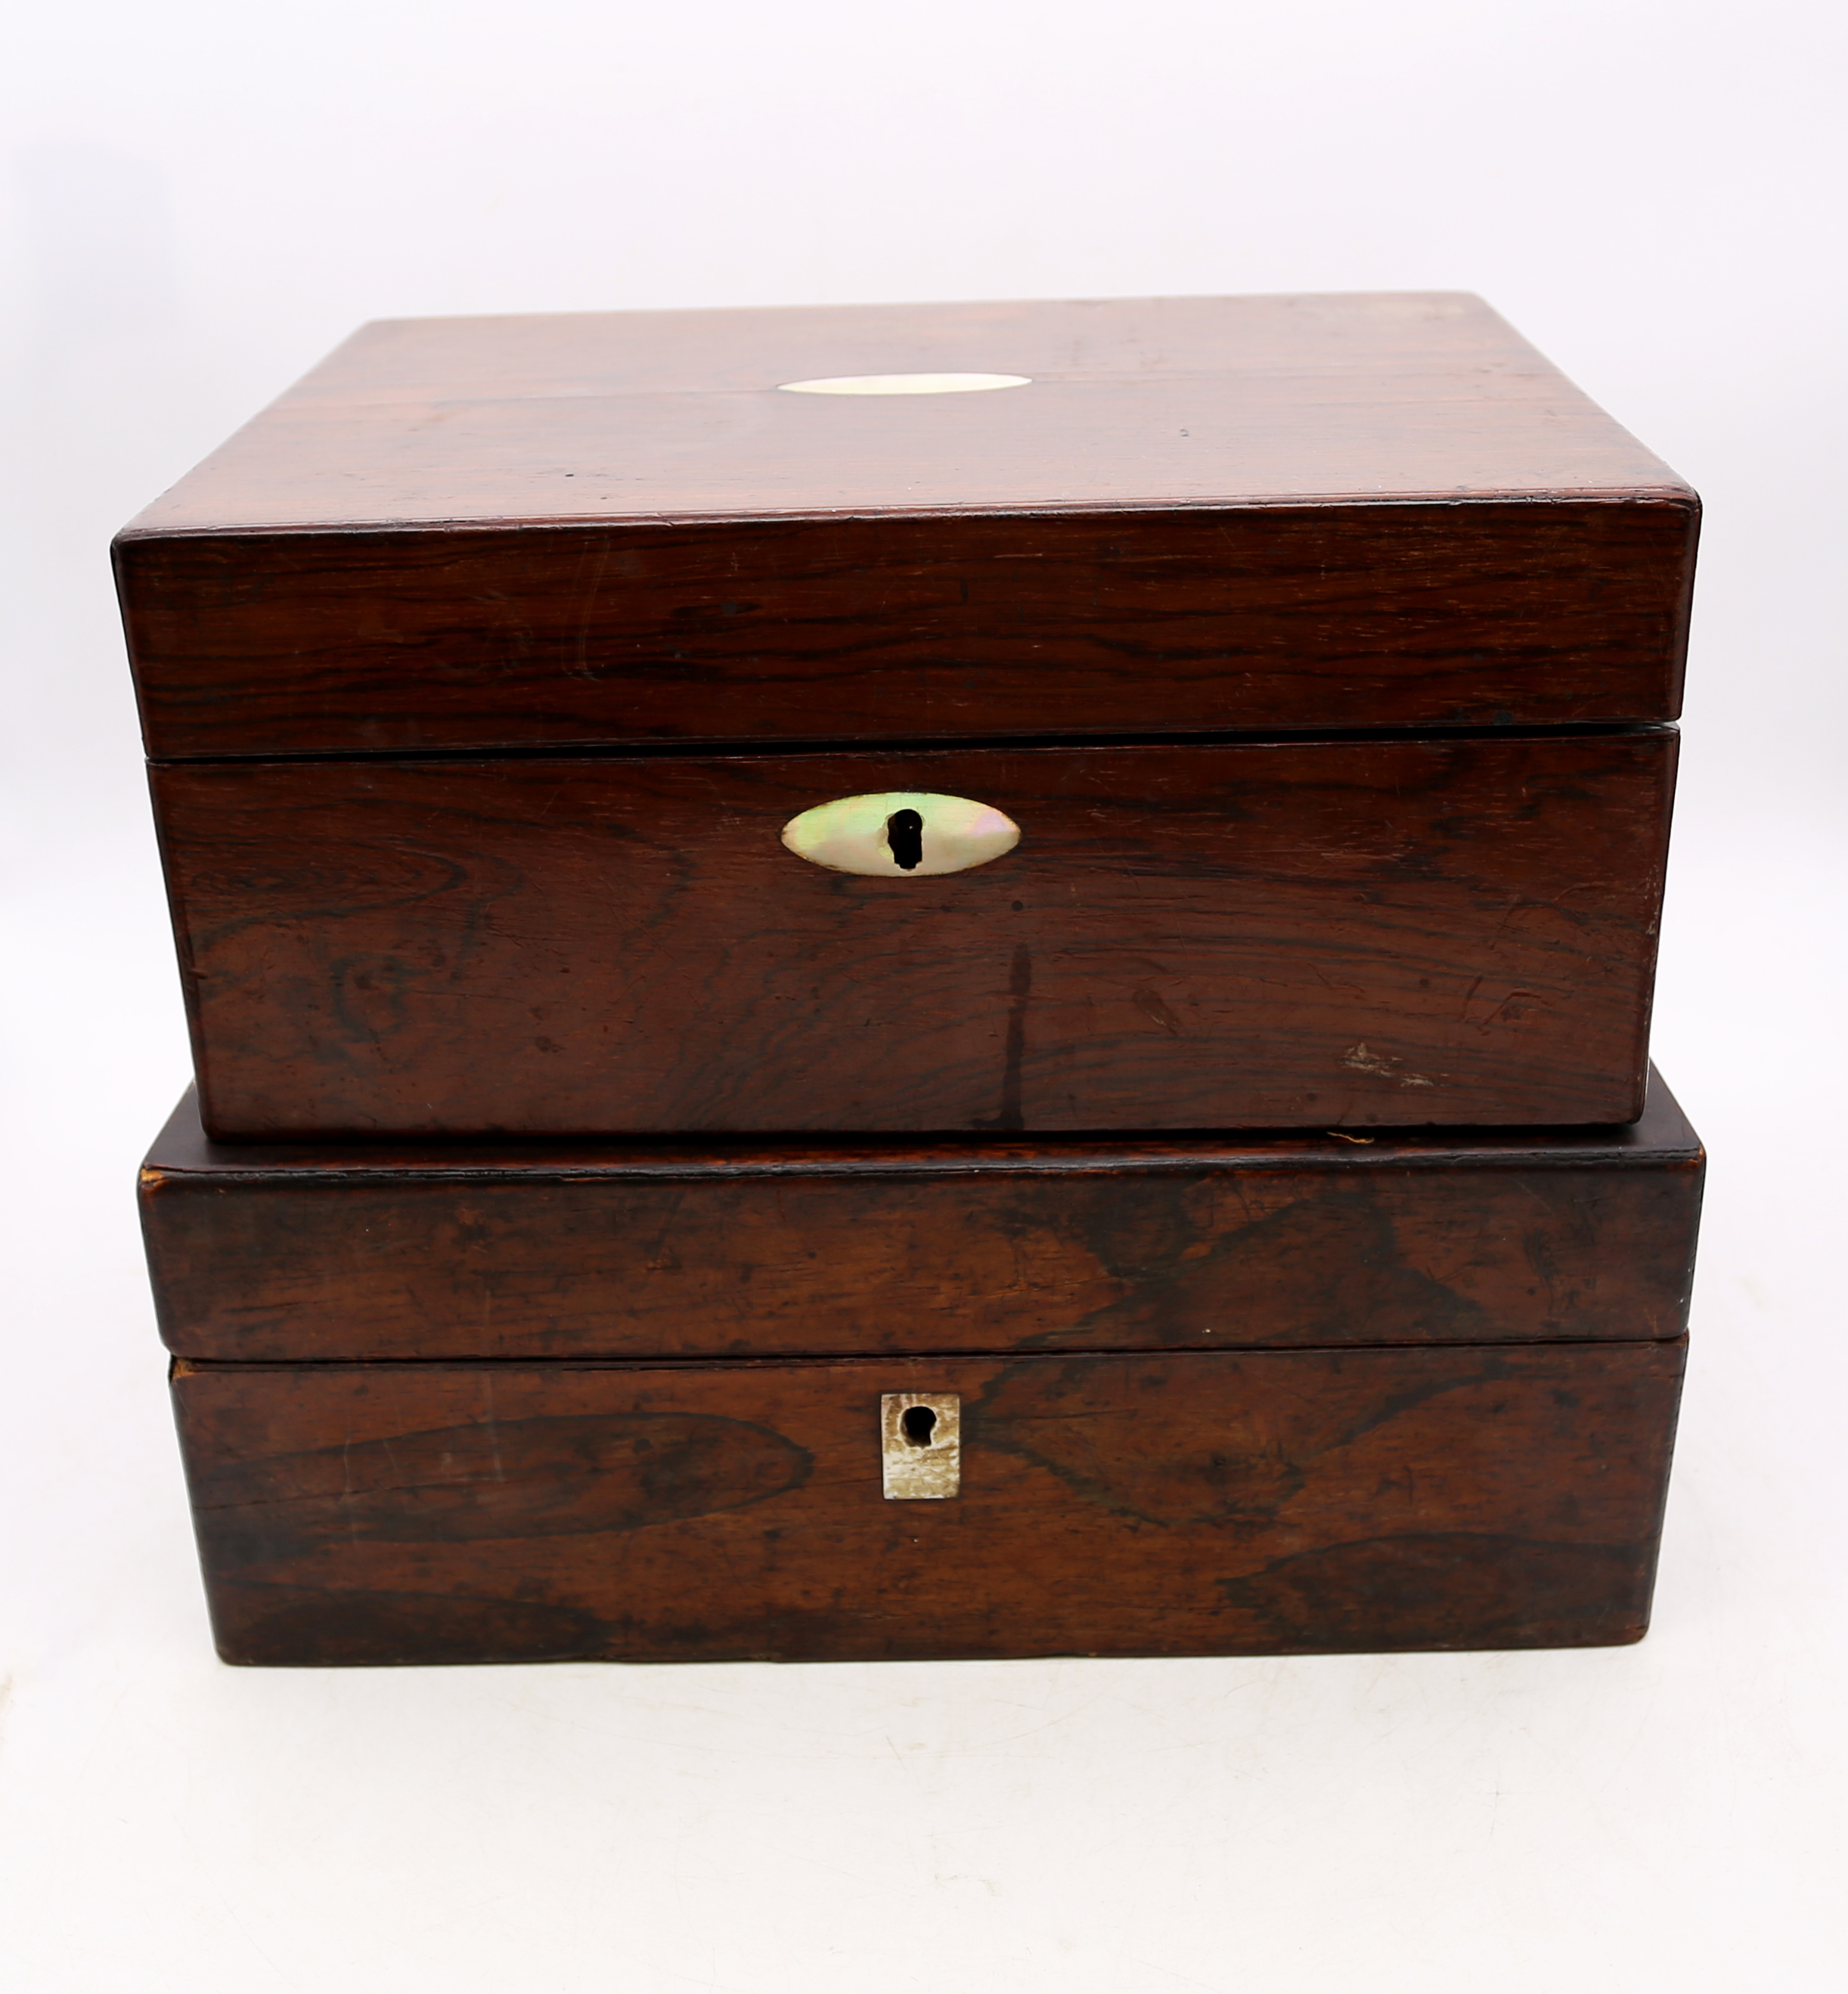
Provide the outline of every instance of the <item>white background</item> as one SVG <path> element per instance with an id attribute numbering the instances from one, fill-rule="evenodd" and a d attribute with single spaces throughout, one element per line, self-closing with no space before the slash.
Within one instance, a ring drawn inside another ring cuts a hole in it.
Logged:
<path id="1" fill-rule="evenodd" d="M 1379 0 L 591 4 L 15 2 L 0 42 L 5 451 L 4 636 L 6 1343 L 0 1410 L 0 1977 L 17 1989 L 363 1994 L 952 1989 L 1085 1993 L 1839 1989 L 1848 1984 L 1844 1239 L 1843 653 L 1844 9 L 1797 0 Z M 1692 1369 L 1652 1635 L 1640 1649 L 1589 1653 L 1236 1662 L 314 1673 L 229 1671 L 210 1653 L 132 1213 L 133 1165 L 186 1078 L 187 1056 L 105 554 L 111 530 L 362 318 L 401 313 L 926 298 L 1428 287 L 1478 289 L 1708 498 L 1656 1052 L 1713 1151 Z"/>

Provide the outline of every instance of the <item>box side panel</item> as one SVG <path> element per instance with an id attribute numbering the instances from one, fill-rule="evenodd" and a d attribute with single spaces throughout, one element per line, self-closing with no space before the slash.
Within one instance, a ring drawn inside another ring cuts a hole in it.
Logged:
<path id="1" fill-rule="evenodd" d="M 1464 1348 L 640 1367 L 177 1367 L 175 1393 L 215 1630 L 228 1660 L 286 1665 L 540 1660 L 801 1660 L 1266 1653 L 1594 1644 L 1634 1640 L 1644 1632 L 1683 1352 L 1674 1343 Z M 961 1491 L 952 1500 L 892 1501 L 882 1494 L 880 1396 L 913 1392 L 961 1399 Z"/>
<path id="2" fill-rule="evenodd" d="M 710 741 L 770 742 L 1665 721 L 1677 714 L 1697 513 L 1692 498 L 1593 503 L 1487 502 L 651 526 L 178 536 L 120 542 L 118 576 L 150 753 L 170 758 Z"/>
<path id="3" fill-rule="evenodd" d="M 723 758 L 166 766 L 154 778 L 202 1060 L 206 1125 L 219 1138 L 406 1134 L 914 1131 L 1593 1124 L 1633 1120 L 1644 1105 L 1645 1019 L 1658 917 L 1674 736 L 1649 734 Z M 1008 814 L 1023 833 L 1013 851 L 971 872 L 865 879 L 801 861 L 780 842 L 790 817 L 830 798 L 893 790 L 969 797 Z"/>
<path id="4" fill-rule="evenodd" d="M 149 1173 L 143 1191 L 150 1263 L 166 1340 L 182 1356 L 219 1361 L 801 1355 L 1669 1338 L 1683 1332 L 1699 1187 L 1695 1163 L 1378 1166 L 1357 1157 L 1310 1169 L 1041 1175 L 646 1179 L 541 1177 L 451 1182 L 375 1174 L 229 1181 Z"/>

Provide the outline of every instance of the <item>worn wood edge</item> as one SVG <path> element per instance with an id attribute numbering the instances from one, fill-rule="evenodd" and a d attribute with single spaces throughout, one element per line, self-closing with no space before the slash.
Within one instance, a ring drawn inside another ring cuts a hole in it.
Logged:
<path id="1" fill-rule="evenodd" d="M 231 1636 L 220 1634 L 217 1617 L 218 1590 L 202 1571 L 201 1582 L 217 1658 L 226 1667 L 270 1672 L 372 1670 L 579 1666 L 659 1670 L 765 1663 L 792 1668 L 876 1665 L 881 1668 L 951 1663 L 1033 1663 L 1044 1660 L 1133 1660 L 1152 1662 L 1372 1655 L 1565 1652 L 1629 1647 L 1644 1641 L 1650 1630 L 1660 1549 L 1657 1544 L 1649 1563 L 1649 1588 L 1640 1613 L 1615 1627 L 1575 1633 L 1553 1626 L 1524 1642 L 1507 1638 L 1433 1639 L 1421 1642 L 1375 1638 L 1343 1645 L 1275 1637 L 1254 1643 L 1157 1646 L 1127 1643 L 1092 1649 L 1017 1640 L 1004 1651 L 955 1645 L 924 1646 L 898 1654 L 795 1655 L 769 1646 L 739 1647 L 691 1661 L 681 1658 L 627 1657 L 590 1649 L 540 1656 L 513 1653 L 444 1658 L 299 1660 L 282 1662 L 238 1652 Z"/>
<path id="2" fill-rule="evenodd" d="M 1668 1410 L 1667 1437 L 1648 1544 L 1640 1624 L 1629 1641 L 1641 1641 L 1651 1626 L 1670 1489 L 1673 1486 L 1675 1458 L 1681 1431 L 1680 1421 L 1692 1338 L 1685 1326 L 1678 1338 L 1682 1359 L 1675 1371 L 1672 1403 Z M 1685 1326 L 1691 1304 L 1693 1263 L 1697 1252 L 1701 1190 L 1697 1184 L 1687 1288 L 1684 1292 L 1682 1315 Z"/>
<path id="3" fill-rule="evenodd" d="M 1641 999 L 1634 1019 L 1631 1044 L 1632 1071 L 1637 1075 L 1636 1120 L 1639 1122 L 1647 1115 L 1652 1095 L 1658 1090 L 1665 1096 L 1668 1092 L 1649 1054 L 1657 990 L 1662 913 L 1671 855 L 1675 804 L 1678 786 L 1680 737 L 1678 727 L 1659 730 L 1671 736 L 1665 744 L 1661 776 L 1661 808 L 1657 819 L 1653 873 L 1657 886 L 1653 919 L 1647 930 L 1647 961 L 1641 966 Z M 1685 673 L 1685 629 L 1684 626 L 1681 654 Z M 1677 678 L 1674 697 L 1678 711 L 1680 680 Z"/>
<path id="4" fill-rule="evenodd" d="M 856 521 L 1096 518 L 1179 513 L 1284 514 L 1421 509 L 1450 512 L 1490 505 L 1545 508 L 1565 505 L 1655 508 L 1686 512 L 1698 519 L 1702 502 L 1693 488 L 1674 474 L 1657 484 L 1559 486 L 1541 492 L 1517 487 L 1485 488 L 1465 493 L 1436 490 L 1383 495 L 1336 489 L 1323 493 L 1022 503 L 766 509 L 744 507 L 689 512 L 642 509 L 533 516 L 473 513 L 437 519 L 277 523 L 260 522 L 177 526 L 143 526 L 132 519 L 111 538 L 112 552 L 174 543 L 217 540 L 233 543 L 249 540 L 346 540 L 356 537 L 441 536 L 464 531 L 526 534 L 630 526 L 682 531 L 705 527 L 833 526 Z"/>
<path id="5" fill-rule="evenodd" d="M 465 1139 L 408 1145 L 387 1137 L 374 1146 L 361 1137 L 284 1144 L 223 1143 L 208 1137 L 201 1121 L 197 1083 L 190 1085 L 143 1159 L 139 1180 L 145 1196 L 184 1179 L 215 1184 L 268 1181 L 343 1183 L 376 1177 L 397 1182 L 578 1182 L 629 1179 L 698 1181 L 801 1177 L 952 1177 L 1332 1169 L 1497 1169 L 1704 1167 L 1706 1150 L 1678 1101 L 1652 1064 L 1643 1115 L 1634 1123 L 1589 1129 L 1390 1130 L 1366 1137 L 1342 1130 L 1264 1132 L 1243 1139 L 1236 1132 L 1183 1132 L 1148 1136 L 1047 1136 L 1026 1143 L 979 1136 L 929 1139 L 797 1137 L 780 1144 L 749 1136 L 685 1144 L 681 1139 Z"/>
<path id="6" fill-rule="evenodd" d="M 1047 1660 L 1097 1660 L 1182 1663 L 1205 1659 L 1236 1660 L 1402 1654 L 1564 1653 L 1630 1647 L 1643 1642 L 1649 1632 L 1657 1564 L 1651 1562 L 1649 1602 L 1637 1618 L 1613 1630 L 1570 1635 L 1554 1629 L 1528 1641 L 1451 1639 L 1412 1643 L 1382 1639 L 1346 1646 L 1277 1639 L 1257 1644 L 1165 1647 L 1127 1644 L 1092 1649 L 1022 1643 L 1003 1653 L 956 1647 L 885 1656 L 791 1654 L 770 1647 L 740 1649 L 691 1662 L 677 1658 L 642 1658 L 585 1651 L 539 1657 L 511 1654 L 447 1659 L 293 1660 L 279 1662 L 238 1653 L 228 1637 L 221 1638 L 212 1616 L 213 1591 L 204 1588 L 217 1659 L 225 1667 L 271 1673 L 455 1668 L 597 1667 L 642 1670 L 770 1664 L 787 1668 L 877 1666 L 880 1668 L 963 1664 L 1030 1663 Z"/>
<path id="7" fill-rule="evenodd" d="M 1577 1350 L 1599 1352 L 1643 1348 L 1661 1350 L 1689 1344 L 1692 1333 L 1683 1325 L 1657 1336 L 1529 1338 L 1511 1342 L 1466 1339 L 1453 1341 L 1390 1338 L 1357 1342 L 1269 1344 L 1216 1343 L 1212 1346 L 1089 1345 L 1041 1349 L 959 1347 L 893 1352 L 775 1352 L 755 1355 L 729 1352 L 697 1355 L 585 1355 L 504 1357 L 212 1358 L 170 1354 L 168 1369 L 170 1385 L 193 1376 L 350 1373 L 365 1376 L 395 1372 L 422 1377 L 440 1372 L 532 1372 L 553 1376 L 587 1372 L 624 1374 L 761 1371 L 890 1369 L 897 1377 L 906 1368 L 957 1363 L 1071 1365 L 1073 1362 L 1252 1358 L 1288 1355 L 1346 1357 L 1396 1351 L 1497 1356 Z"/>
<path id="8" fill-rule="evenodd" d="M 197 1108 L 212 1078 L 212 1048 L 197 1007 L 187 995 L 197 987 L 198 975 L 193 945 L 189 908 L 179 886 L 180 869 L 156 788 L 155 769 L 150 764 L 146 769 L 149 803 L 180 982 L 194 1074 L 175 1116 L 189 1100 Z M 134 674 L 138 704 L 141 692 L 139 673 Z M 170 1117 L 162 1133 L 172 1127 L 174 1117 Z"/>
<path id="9" fill-rule="evenodd" d="M 1667 652 L 1668 675 L 1665 689 L 1667 715 L 1678 719 L 1684 709 L 1687 660 L 1691 635 L 1692 608 L 1704 509 L 1698 494 L 1690 489 L 1681 571 L 1681 587 Z"/>
<path id="10" fill-rule="evenodd" d="M 466 767 L 512 764 L 655 763 L 677 760 L 744 763 L 843 756 L 1053 753 L 1215 749 L 1299 750 L 1425 744 L 1437 748 L 1475 744 L 1551 744 L 1562 739 L 1607 742 L 1665 739 L 1678 746 L 1682 731 L 1678 718 L 1553 722 L 1530 720 L 1509 725 L 1461 724 L 1340 728 L 1315 721 L 1249 729 L 1156 730 L 1130 735 L 1116 726 L 1061 733 L 893 735 L 857 738 L 746 738 L 724 735 L 556 742 L 446 748 L 222 750 L 197 754 L 149 752 L 144 759 L 150 782 L 166 772 L 189 775 L 216 768 L 243 774 L 256 766 Z"/>
<path id="11" fill-rule="evenodd" d="M 794 1669 L 876 1666 L 881 1667 L 996 1665 L 1054 1660 L 1097 1660 L 1182 1663 L 1206 1659 L 1257 1660 L 1332 1656 L 1589 1651 L 1635 1646 L 1646 1637 L 1650 1624 L 1647 1612 L 1620 1631 L 1565 1638 L 1551 1633 L 1526 1643 L 1459 1640 L 1407 1643 L 1377 1640 L 1353 1646 L 1267 1642 L 1264 1645 L 1176 1649 L 1125 1646 L 1091 1650 L 1026 1643 L 1002 1653 L 962 1649 L 882 1657 L 791 1655 L 771 1649 L 744 1649 L 691 1663 L 677 1659 L 642 1659 L 591 1652 L 561 1653 L 537 1658 L 525 1655 L 485 1656 L 461 1660 L 339 1660 L 276 1662 L 239 1653 L 214 1629 L 214 1653 L 222 1666 L 269 1673 L 461 1668 L 598 1667 L 660 1670 L 766 1664 Z M 212 1598 L 207 1588 L 207 1602 L 209 1620 Z"/>

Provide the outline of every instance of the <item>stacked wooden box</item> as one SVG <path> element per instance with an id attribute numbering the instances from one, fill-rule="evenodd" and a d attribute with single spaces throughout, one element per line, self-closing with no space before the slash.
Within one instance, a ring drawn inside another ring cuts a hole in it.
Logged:
<path id="1" fill-rule="evenodd" d="M 385 322 L 368 327 L 123 532 L 116 551 L 199 1077 L 142 1173 L 149 1254 L 220 1652 L 268 1663 L 1236 1653 L 1620 1642 L 1645 1629 L 1684 1352 L 1702 1156 L 1646 1054 L 1698 509 L 1693 494 L 1473 299 L 1392 295 Z"/>

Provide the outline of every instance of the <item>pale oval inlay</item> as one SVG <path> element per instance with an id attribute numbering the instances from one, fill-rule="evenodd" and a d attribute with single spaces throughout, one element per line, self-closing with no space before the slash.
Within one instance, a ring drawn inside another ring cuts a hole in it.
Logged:
<path id="1" fill-rule="evenodd" d="M 917 396 L 978 392 L 1031 385 L 1031 378 L 1006 374 L 973 372 L 916 372 L 822 378 L 778 384 L 781 392 L 841 396 Z"/>
<path id="2" fill-rule="evenodd" d="M 1021 838 L 1020 828 L 1008 816 L 993 807 L 972 800 L 939 793 L 894 792 L 848 797 L 815 806 L 790 820 L 780 834 L 783 845 L 797 856 L 829 869 L 866 876 L 888 878 L 924 878 L 956 872 L 984 865 L 1012 850 Z"/>

